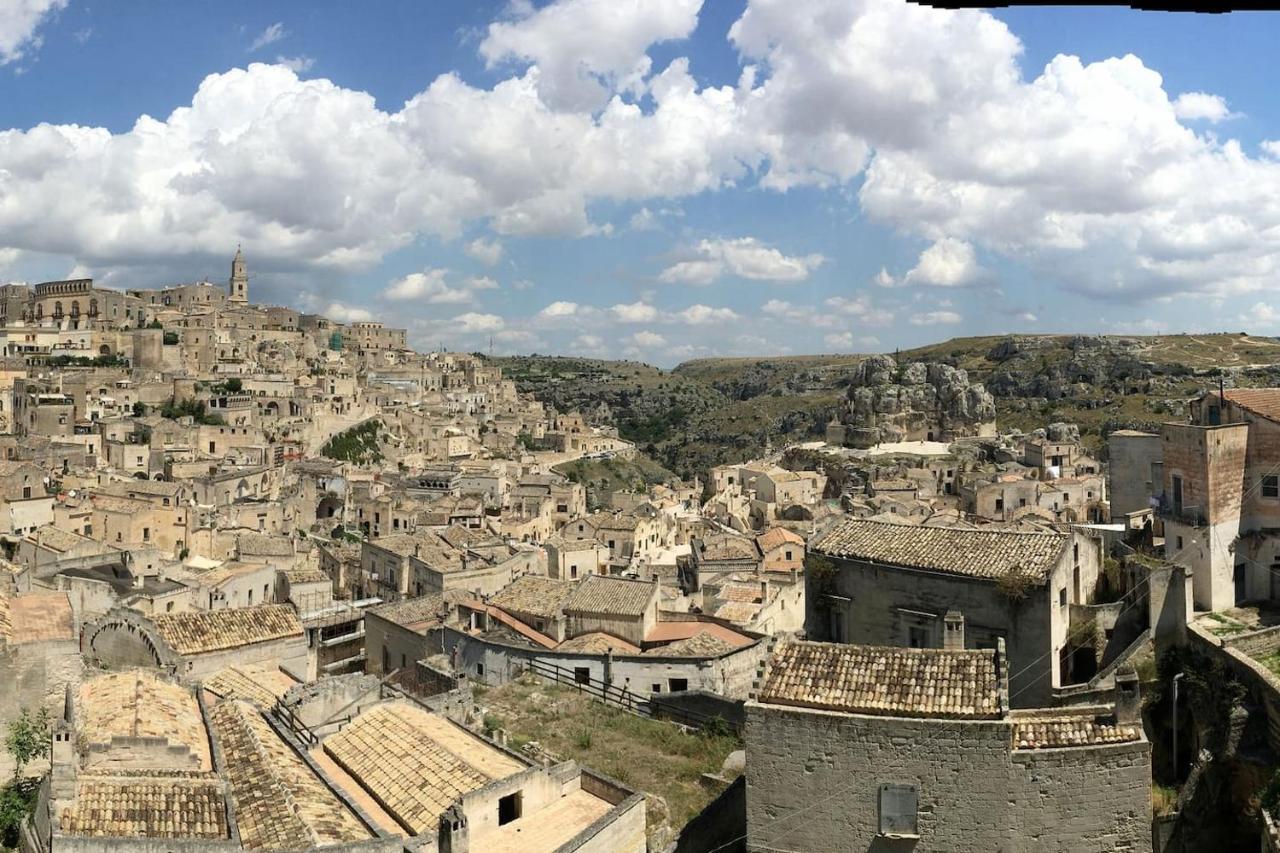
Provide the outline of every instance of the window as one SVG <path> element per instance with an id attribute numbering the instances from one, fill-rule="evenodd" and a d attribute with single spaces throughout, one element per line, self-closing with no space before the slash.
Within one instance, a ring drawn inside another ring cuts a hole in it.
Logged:
<path id="1" fill-rule="evenodd" d="M 1024 498 L 1020 498 L 1019 501 L 1019 506 L 1021 507 L 1025 507 L 1026 505 L 1026 499 Z"/>
<path id="2" fill-rule="evenodd" d="M 1183 536 L 1176 536 L 1176 547 L 1179 551 L 1183 550 Z"/>
<path id="3" fill-rule="evenodd" d="M 172 612 L 174 608 L 174 602 L 171 601 L 166 603 L 166 612 Z"/>
<path id="4" fill-rule="evenodd" d="M 476 676 L 484 676 L 484 666 L 482 662 L 477 662 L 475 666 Z"/>
<path id="5" fill-rule="evenodd" d="M 254 601 L 254 592 L 251 588 L 248 592 L 248 602 L 251 606 Z"/>
<path id="6" fill-rule="evenodd" d="M 23 498 L 31 498 L 31 486 L 24 486 L 22 490 L 22 494 Z"/>
<path id="7" fill-rule="evenodd" d="M 1262 496 L 1265 498 L 1280 498 L 1280 476 L 1276 475 L 1264 475 L 1262 478 Z"/>
<path id="8" fill-rule="evenodd" d="M 786 550 L 784 553 L 784 559 L 790 562 L 793 558 L 793 552 L 790 550 Z"/>
<path id="9" fill-rule="evenodd" d="M 1079 544 L 1075 543 L 1073 546 L 1073 558 L 1077 563 L 1079 560 Z"/>
<path id="10" fill-rule="evenodd" d="M 500 798 L 498 802 L 498 824 L 501 826 L 519 819 L 521 817 L 522 803 L 522 797 L 520 792 L 514 793 Z"/>
<path id="11" fill-rule="evenodd" d="M 925 648 L 929 646 L 928 630 L 922 626 L 908 626 L 908 645 L 912 648 Z"/>
<path id="12" fill-rule="evenodd" d="M 1065 586 L 1059 590 L 1059 605 L 1064 608 L 1067 604 L 1067 590 Z"/>
<path id="13" fill-rule="evenodd" d="M 144 526 L 143 531 L 143 541 L 150 541 L 150 529 Z"/>
<path id="14" fill-rule="evenodd" d="M 918 816 L 918 793 L 915 785 L 882 784 L 879 789 L 879 834 L 883 836 L 914 836 L 918 834 L 917 820 Z"/>
<path id="15" fill-rule="evenodd" d="M 679 692 L 688 690 L 688 680 L 685 678 L 670 678 L 668 681 L 669 692 Z"/>
<path id="16" fill-rule="evenodd" d="M 575 563 L 569 566 L 570 572 L 570 578 L 575 580 L 578 576 L 578 567 Z"/>
<path id="17" fill-rule="evenodd" d="M 995 503 L 995 511 L 999 512 L 1003 511 L 1004 507 L 1004 500 L 1001 496 L 1001 498 L 996 498 Z"/>
<path id="18" fill-rule="evenodd" d="M 590 671 L 589 667 L 574 667 L 574 677 L 575 683 L 584 685 L 589 683 L 590 679 Z"/>

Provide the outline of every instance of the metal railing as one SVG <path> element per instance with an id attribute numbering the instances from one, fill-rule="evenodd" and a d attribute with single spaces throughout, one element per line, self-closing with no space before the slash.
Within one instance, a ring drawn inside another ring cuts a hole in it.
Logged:
<path id="1" fill-rule="evenodd" d="M 587 674 L 539 659 L 533 659 L 528 662 L 529 671 L 543 679 L 568 686 L 612 706 L 644 718 L 670 721 L 687 728 L 694 729 L 731 732 L 736 735 L 740 734 L 738 725 L 718 715 L 708 715 L 684 708 L 675 707 L 666 703 L 658 703 L 621 687 L 593 678 Z"/>

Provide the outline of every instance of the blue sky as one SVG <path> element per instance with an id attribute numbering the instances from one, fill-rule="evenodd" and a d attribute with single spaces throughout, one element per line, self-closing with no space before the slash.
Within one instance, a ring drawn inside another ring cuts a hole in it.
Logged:
<path id="1" fill-rule="evenodd" d="M 1280 331 L 1280 304 L 1272 304 L 1280 257 L 1280 112 L 1266 78 L 1280 19 L 1262 12 L 1211 16 L 1063 7 L 950 13 L 889 0 L 559 0 L 553 3 L 459 2 L 310 3 L 138 3 L 107 5 L 41 0 L 8 14 L 0 0 L 0 129 L 0 213 L 0 280 L 35 281 L 84 273 L 116 288 L 224 278 L 237 242 L 249 256 L 253 299 L 408 327 L 417 346 L 632 357 L 665 365 L 704 355 L 892 350 L 957 335 L 1032 332 Z"/>

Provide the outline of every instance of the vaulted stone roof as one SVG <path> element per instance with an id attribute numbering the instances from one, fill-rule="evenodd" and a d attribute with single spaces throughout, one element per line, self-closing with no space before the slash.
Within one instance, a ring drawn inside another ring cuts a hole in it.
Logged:
<path id="1" fill-rule="evenodd" d="M 184 655 L 199 654 L 244 646 L 303 634 L 302 626 L 294 610 L 289 605 L 263 605 L 255 607 L 233 608 L 172 614 L 158 614 L 152 618 L 158 633 L 175 652 Z"/>
<path id="2" fill-rule="evenodd" d="M 967 718 L 996 718 L 1000 716 L 996 654 L 993 650 L 953 651 L 795 641 L 778 646 L 768 666 L 756 699 L 764 703 L 887 716 Z"/>
<path id="3" fill-rule="evenodd" d="M 838 524 L 822 535 L 811 546 L 809 550 L 832 557 L 928 570 L 995 580 L 1016 570 L 1042 583 L 1065 548 L 1071 536 L 1060 533 L 1027 533 L 982 529 L 971 530 L 940 527 L 929 527 L 856 519 L 851 519 Z"/>

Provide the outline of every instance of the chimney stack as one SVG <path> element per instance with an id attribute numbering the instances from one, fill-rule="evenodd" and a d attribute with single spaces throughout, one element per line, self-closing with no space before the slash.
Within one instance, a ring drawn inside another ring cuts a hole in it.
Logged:
<path id="1" fill-rule="evenodd" d="M 950 651 L 959 651 L 965 649 L 965 622 L 963 614 L 956 610 L 949 610 L 944 617 L 944 628 L 943 649 Z"/>
<path id="2" fill-rule="evenodd" d="M 1136 671 L 1132 666 L 1125 666 L 1115 675 L 1115 714 L 1117 724 L 1141 724 L 1141 701 L 1139 681 Z"/>

